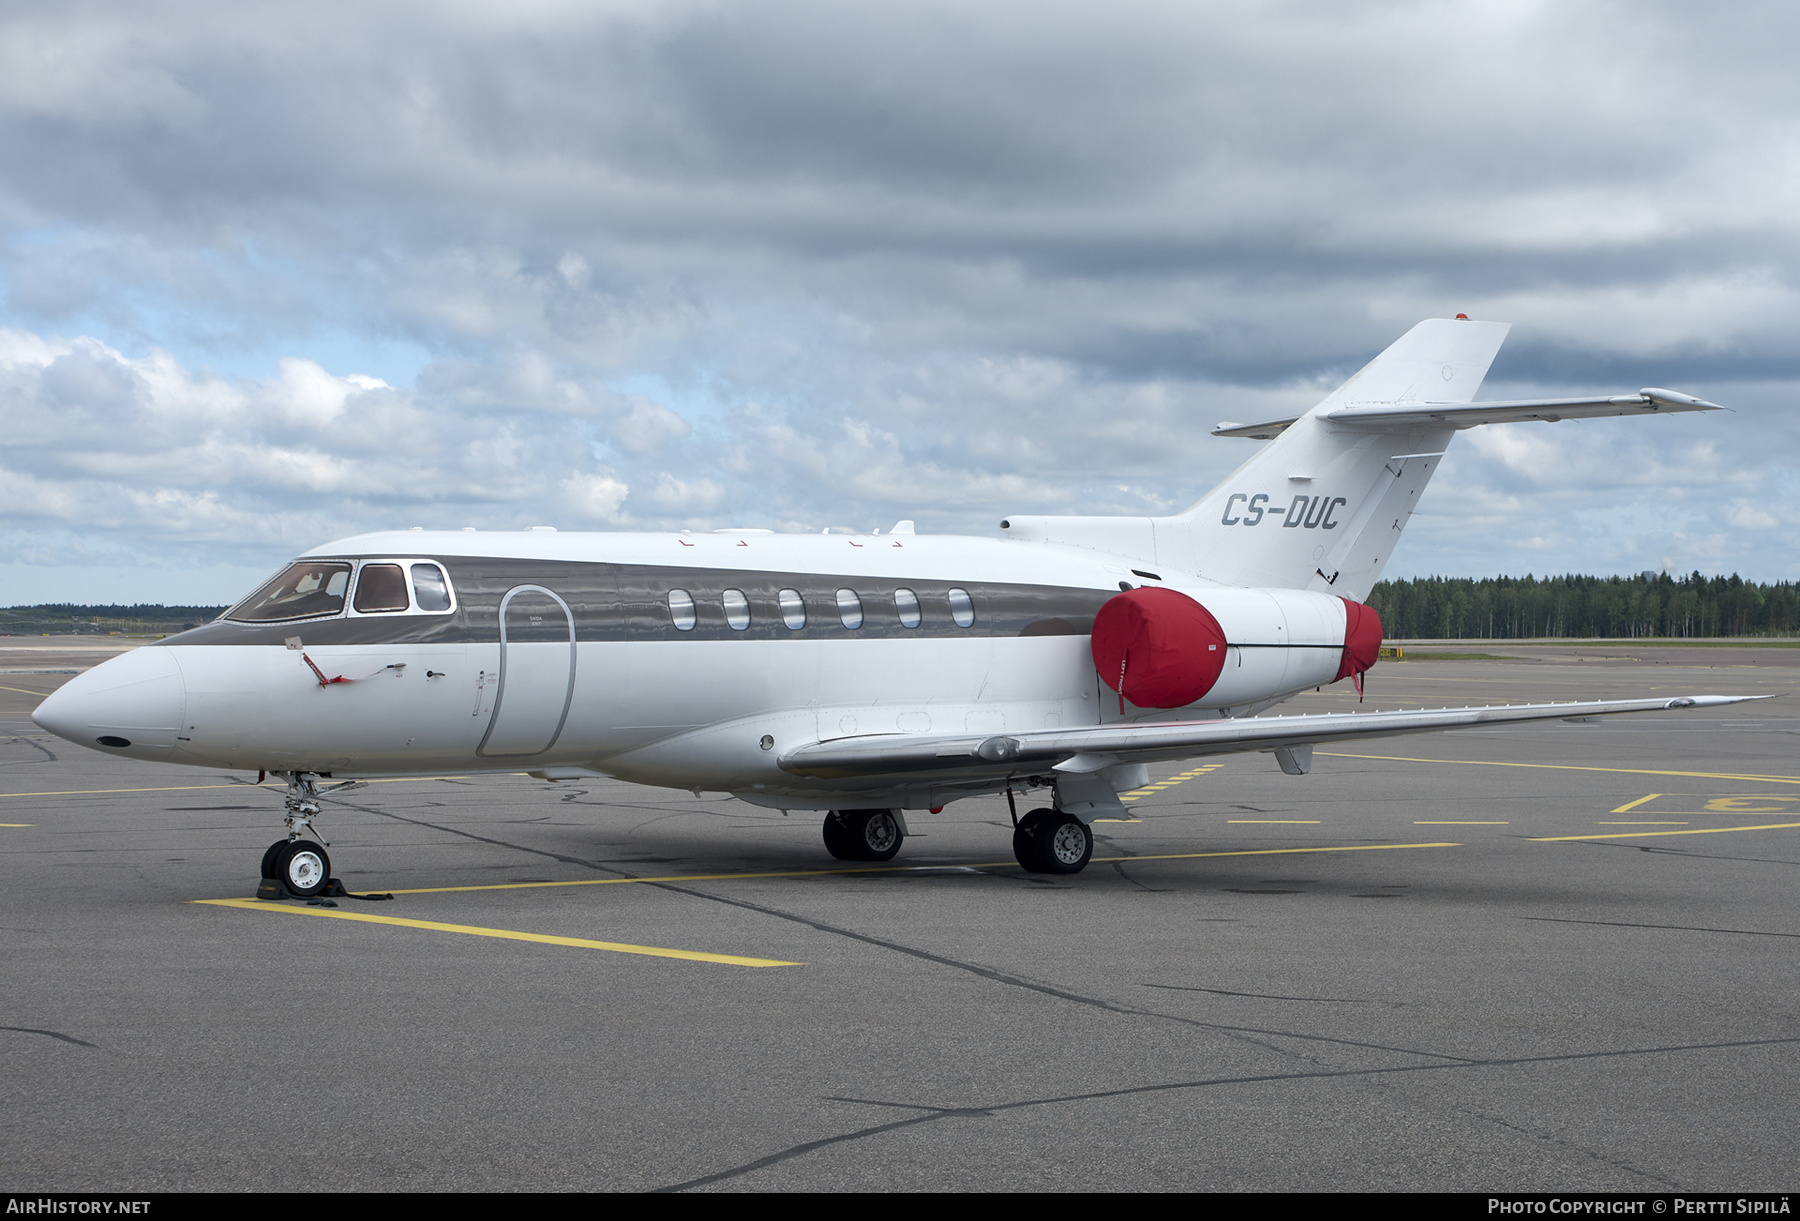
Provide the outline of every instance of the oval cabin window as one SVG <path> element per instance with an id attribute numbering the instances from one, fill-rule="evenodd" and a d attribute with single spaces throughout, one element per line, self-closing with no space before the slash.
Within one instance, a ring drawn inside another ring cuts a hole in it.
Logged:
<path id="1" fill-rule="evenodd" d="M 975 612 L 970 594 L 965 589 L 953 588 L 948 591 L 948 599 L 953 620 L 960 627 L 967 628 L 973 625 L 975 618 Z"/>
<path id="2" fill-rule="evenodd" d="M 690 594 L 684 590 L 671 590 L 668 596 L 668 602 L 673 624 L 680 631 L 692 631 L 696 623 L 696 611 L 695 604 Z"/>
<path id="3" fill-rule="evenodd" d="M 778 594 L 779 609 L 785 626 L 792 630 L 800 630 L 806 626 L 807 618 L 804 600 L 799 592 L 793 589 L 781 589 Z"/>
<path id="4" fill-rule="evenodd" d="M 732 629 L 742 631 L 750 626 L 750 611 L 747 597 L 741 590 L 728 589 L 721 595 L 727 623 Z"/>
<path id="5" fill-rule="evenodd" d="M 863 623 L 863 612 L 860 599 L 854 590 L 840 588 L 836 593 L 836 599 L 842 625 L 849 629 L 859 629 Z"/>
<path id="6" fill-rule="evenodd" d="M 894 591 L 894 600 L 898 616 L 902 626 L 910 629 L 919 627 L 922 618 L 919 600 L 914 591 L 904 588 L 899 588 Z"/>

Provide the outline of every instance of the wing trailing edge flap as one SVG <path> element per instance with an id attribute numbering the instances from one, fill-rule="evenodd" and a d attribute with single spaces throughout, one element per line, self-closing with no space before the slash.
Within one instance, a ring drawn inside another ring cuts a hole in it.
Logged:
<path id="1" fill-rule="evenodd" d="M 1148 724 L 1118 724 L 1080 729 L 1045 730 L 986 736 L 874 735 L 835 739 L 799 747 L 781 756 L 779 766 L 791 774 L 826 779 L 931 773 L 999 777 L 1057 771 L 1083 773 L 1121 762 L 1144 763 L 1219 754 L 1279 750 L 1357 740 L 1507 723 L 1590 718 L 1603 715 L 1721 706 L 1772 696 L 1709 696 L 1497 706 L 1454 709 L 1262 717 Z"/>

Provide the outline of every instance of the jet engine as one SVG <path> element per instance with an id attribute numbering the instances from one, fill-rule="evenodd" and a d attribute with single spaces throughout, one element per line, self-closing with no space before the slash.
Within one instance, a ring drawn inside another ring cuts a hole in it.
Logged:
<path id="1" fill-rule="evenodd" d="M 1099 677 L 1126 702 L 1145 709 L 1171 709 L 1200 704 L 1230 706 L 1351 677 L 1360 691 L 1361 675 L 1376 663 L 1383 636 L 1378 614 L 1365 604 L 1329 595 L 1283 590 L 1207 590 L 1205 604 L 1176 589 L 1143 586 L 1111 597 L 1095 616 L 1091 639 L 1092 657 Z"/>

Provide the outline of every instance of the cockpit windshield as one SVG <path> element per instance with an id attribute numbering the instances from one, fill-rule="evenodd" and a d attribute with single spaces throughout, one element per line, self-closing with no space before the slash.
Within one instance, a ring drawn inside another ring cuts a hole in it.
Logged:
<path id="1" fill-rule="evenodd" d="M 305 561 L 293 564 L 271 581 L 227 612 L 225 619 L 246 622 L 268 622 L 333 615 L 343 611 L 351 569 L 351 564 L 338 562 Z"/>

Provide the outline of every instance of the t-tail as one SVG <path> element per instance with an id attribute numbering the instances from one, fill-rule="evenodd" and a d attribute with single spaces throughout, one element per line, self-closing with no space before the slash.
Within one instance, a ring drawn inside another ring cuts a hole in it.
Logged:
<path id="1" fill-rule="evenodd" d="M 1488 423 L 1711 410 L 1718 405 L 1660 388 L 1604 397 L 1473 402 L 1511 324 L 1460 318 L 1421 321 L 1314 408 L 1300 416 L 1251 424 L 1220 423 L 1212 435 L 1270 441 L 1188 511 L 1162 518 L 1012 517 L 1003 523 L 1011 538 L 1092 549 L 1126 557 L 1168 572 L 1237 586 L 1315 590 L 1362 601 L 1375 585 L 1455 431 Z"/>

